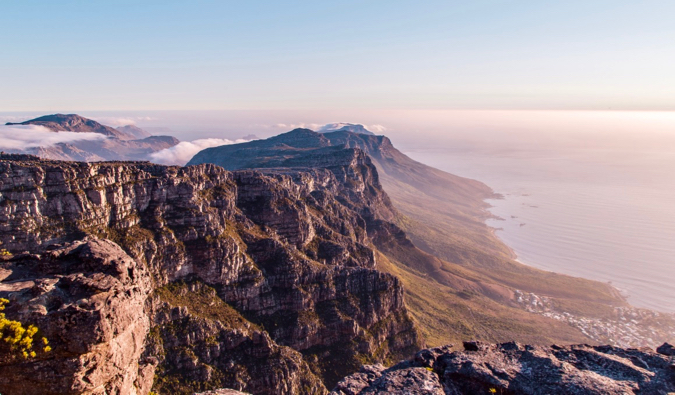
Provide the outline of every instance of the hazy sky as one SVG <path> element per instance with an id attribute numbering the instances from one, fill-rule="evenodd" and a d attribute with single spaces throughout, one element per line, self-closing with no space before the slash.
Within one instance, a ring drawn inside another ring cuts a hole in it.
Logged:
<path id="1" fill-rule="evenodd" d="M 415 109 L 608 109 L 675 110 L 675 1 L 524 1 L 193 1 L 0 1 L 0 111 L 78 112 L 104 110 L 238 110 Z"/>

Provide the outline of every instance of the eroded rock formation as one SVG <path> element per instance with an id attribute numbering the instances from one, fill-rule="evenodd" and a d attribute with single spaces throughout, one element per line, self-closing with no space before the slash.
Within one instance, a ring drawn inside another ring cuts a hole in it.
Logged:
<path id="1" fill-rule="evenodd" d="M 180 393 L 226 388 L 256 393 L 323 393 L 345 375 L 358 369 L 361 364 L 398 360 L 419 348 L 419 338 L 404 304 L 401 284 L 394 276 L 378 272 L 371 239 L 389 236 L 393 209 L 378 182 L 376 170 L 359 149 L 340 149 L 329 158 L 318 156 L 298 169 L 230 172 L 212 164 L 181 168 L 129 162 L 78 163 L 41 160 L 31 156 L 7 155 L 0 158 L 0 242 L 14 255 L 2 262 L 4 276 L 0 296 L 11 299 L 9 313 L 39 325 L 53 344 L 52 355 L 0 366 L 0 393 L 34 393 L 25 382 L 44 383 L 44 393 L 147 393 L 152 383 L 163 392 Z M 53 373 L 29 377 L 35 370 Z"/>

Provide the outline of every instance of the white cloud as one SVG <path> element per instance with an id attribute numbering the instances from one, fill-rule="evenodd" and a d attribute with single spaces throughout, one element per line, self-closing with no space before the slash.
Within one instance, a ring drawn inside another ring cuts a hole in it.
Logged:
<path id="1" fill-rule="evenodd" d="M 0 122 L 4 122 L 19 123 L 33 118 L 34 117 L 22 116 L 4 115 L 0 115 Z"/>
<path id="2" fill-rule="evenodd" d="M 181 142 L 175 146 L 150 154 L 150 160 L 156 163 L 168 165 L 184 165 L 198 152 L 206 148 L 241 143 L 249 141 L 250 140 L 240 139 L 235 140 L 212 138 L 205 139 L 200 139 L 187 142 Z"/>
<path id="3" fill-rule="evenodd" d="M 388 129 L 382 125 L 376 124 L 369 125 L 340 122 L 330 123 L 321 126 L 316 130 L 320 132 L 326 132 L 338 130 L 344 127 L 361 126 L 368 131 L 375 133 L 382 133 Z"/>
<path id="4" fill-rule="evenodd" d="M 278 128 L 280 128 L 288 131 L 299 128 L 304 128 L 314 130 L 316 130 L 323 126 L 321 124 L 313 123 L 306 123 L 288 124 L 280 123 L 278 124 L 273 125 L 273 127 Z"/>
<path id="5" fill-rule="evenodd" d="M 52 146 L 59 143 L 67 143 L 75 141 L 90 140 L 102 140 L 107 137 L 101 134 L 95 133 L 59 132 L 53 132 L 49 129 L 42 126 L 34 125 L 5 125 L 0 127 L 0 149 L 7 150 L 24 150 L 35 147 L 45 147 Z"/>
<path id="6" fill-rule="evenodd" d="M 377 124 L 374 124 L 370 125 L 364 125 L 365 128 L 370 131 L 374 133 L 381 133 L 387 130 L 387 129 L 385 126 Z"/>
<path id="7" fill-rule="evenodd" d="M 95 117 L 91 118 L 100 123 L 106 125 L 116 127 L 120 126 L 133 125 L 140 121 L 149 121 L 156 120 L 156 118 L 145 116 L 138 116 L 136 117 Z"/>

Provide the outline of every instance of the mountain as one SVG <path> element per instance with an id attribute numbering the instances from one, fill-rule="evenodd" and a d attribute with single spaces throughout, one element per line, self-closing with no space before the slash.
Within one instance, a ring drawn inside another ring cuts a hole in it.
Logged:
<path id="1" fill-rule="evenodd" d="M 588 346 L 523 346 L 513 342 L 495 345 L 467 341 L 464 352 L 453 352 L 449 346 L 415 352 L 424 346 L 420 331 L 433 341 L 437 321 L 453 336 L 536 338 L 540 342 L 554 338 L 566 343 L 589 338 L 565 322 L 537 314 L 533 309 L 541 307 L 552 313 L 563 300 L 514 291 L 514 296 L 526 309 L 510 299 L 509 288 L 461 265 L 448 263 L 417 248 L 398 224 L 406 220 L 384 190 L 375 164 L 362 148 L 333 145 L 325 135 L 301 129 L 249 148 L 250 163 L 272 166 L 253 170 L 229 171 L 209 163 L 176 168 L 144 162 L 83 162 L 51 161 L 28 155 L 0 154 L 0 297 L 10 301 L 2 312 L 8 319 L 37 326 L 36 343 L 48 338 L 51 351 L 38 347 L 35 355 L 24 358 L 0 341 L 0 390 L 13 394 L 115 393 L 228 394 L 227 387 L 253 394 L 326 394 L 329 387 L 336 394 L 402 393 L 462 394 L 467 393 L 549 393 L 557 384 L 574 393 L 665 393 L 673 390 L 672 346 L 664 345 L 657 350 Z M 622 310 L 633 334 L 650 329 L 636 311 Z M 573 278 L 562 292 L 575 293 Z M 584 321 L 588 334 L 596 330 L 591 321 Z M 567 308 L 581 308 L 568 301 Z"/>
<path id="2" fill-rule="evenodd" d="M 126 126 L 122 126 L 115 128 L 119 131 L 127 135 L 133 136 L 136 139 L 140 139 L 148 137 L 152 136 L 151 135 L 151 133 L 134 125 L 124 125 Z"/>
<path id="3" fill-rule="evenodd" d="M 42 126 L 54 132 L 64 131 L 68 131 L 80 133 L 96 133 L 124 140 L 135 139 L 134 135 L 125 132 L 108 126 L 105 126 L 93 120 L 85 118 L 75 114 L 54 114 L 40 117 L 19 123 L 6 123 L 6 125 L 33 125 Z"/>
<path id="4" fill-rule="evenodd" d="M 675 317 L 630 307 L 614 288 L 607 284 L 538 270 L 515 261 L 512 253 L 483 222 L 489 215 L 484 199 L 498 197 L 489 187 L 477 181 L 456 176 L 414 161 L 395 148 L 387 137 L 360 134 L 344 131 L 317 133 L 307 129 L 297 129 L 268 139 L 205 149 L 194 156 L 188 164 L 213 163 L 230 170 L 295 167 L 307 157 L 329 157 L 331 150 L 358 148 L 368 154 L 377 169 L 379 179 L 395 209 L 392 232 L 398 235 L 399 243 L 374 242 L 381 256 L 377 267 L 399 277 L 405 286 L 407 303 L 428 343 L 435 346 L 475 339 L 495 342 L 512 341 L 539 344 L 585 342 L 592 343 L 609 342 L 626 346 L 655 346 L 675 336 Z M 638 333 L 628 322 L 631 315 L 639 318 Z"/>
<path id="5" fill-rule="evenodd" d="M 147 132 L 132 125 L 128 125 L 116 129 L 74 114 L 54 114 L 19 123 L 7 123 L 7 125 L 31 125 L 42 126 L 55 133 L 66 131 L 78 133 L 94 133 L 103 135 L 108 138 L 96 140 L 76 140 L 44 146 L 30 147 L 24 150 L 4 149 L 8 152 L 33 154 L 47 159 L 85 161 L 124 160 L 148 160 L 150 154 L 176 145 L 181 141 L 171 136 L 152 136 Z"/>
<path id="6" fill-rule="evenodd" d="M 360 134 L 370 135 L 374 135 L 374 133 L 366 129 L 363 125 L 359 124 L 345 123 L 331 123 L 326 125 L 325 125 L 318 130 L 319 133 L 327 133 L 337 131 L 345 131 Z"/>
<path id="7" fill-rule="evenodd" d="M 50 161 L 27 155 L 0 154 L 0 241 L 6 252 L 0 255 L 0 297 L 9 299 L 7 318 L 37 325 L 53 349 L 32 359 L 8 359 L 0 352 L 0 390 L 13 394 L 116 393 L 159 393 L 186 394 L 220 388 L 233 388 L 256 394 L 324 394 L 344 376 L 357 371 L 363 363 L 383 363 L 409 357 L 423 345 L 404 301 L 404 291 L 398 278 L 377 269 L 379 256 L 373 240 L 397 244 L 391 204 L 379 184 L 375 167 L 362 150 L 331 147 L 331 155 L 307 156 L 297 169 L 231 172 L 210 164 L 180 168 L 135 162 L 82 162 Z"/>

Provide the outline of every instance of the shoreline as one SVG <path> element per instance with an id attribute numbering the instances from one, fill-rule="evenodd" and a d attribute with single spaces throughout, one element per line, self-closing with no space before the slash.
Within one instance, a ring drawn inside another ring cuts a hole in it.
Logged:
<path id="1" fill-rule="evenodd" d="M 578 278 L 601 283 L 607 285 L 613 296 L 629 305 L 630 307 L 634 308 L 645 309 L 662 313 L 671 314 L 675 314 L 669 312 L 635 306 L 628 301 L 630 295 L 627 291 L 623 291 L 617 287 L 610 281 L 607 282 L 581 276 L 572 275 L 544 269 L 538 267 L 520 260 L 516 251 L 513 247 L 506 243 L 506 241 L 497 234 L 497 231 L 504 231 L 504 229 L 493 227 L 486 222 L 491 219 L 501 221 L 505 221 L 505 219 L 489 211 L 489 208 L 496 207 L 486 200 L 505 200 L 505 195 L 498 193 L 494 193 L 494 195 L 499 197 L 492 197 L 484 199 L 485 203 L 489 206 L 485 208 L 486 216 L 483 222 L 488 228 L 491 234 L 501 242 L 506 247 L 510 254 L 510 258 L 523 265 L 532 268 L 555 274 Z"/>
<path id="2" fill-rule="evenodd" d="M 675 315 L 675 311 L 671 311 L 650 307 L 636 305 L 630 301 L 631 295 L 628 290 L 618 287 L 610 280 L 605 281 L 587 277 L 582 275 L 564 273 L 543 268 L 528 263 L 520 259 L 516 250 L 503 239 L 497 232 L 501 230 L 505 232 L 504 228 L 492 226 L 486 222 L 490 220 L 505 221 L 507 220 L 489 211 L 491 208 L 496 207 L 487 200 L 505 200 L 506 196 L 496 192 L 494 195 L 499 197 L 490 197 L 483 200 L 488 205 L 485 209 L 486 214 L 483 221 L 489 232 L 503 244 L 509 252 L 510 258 L 522 265 L 538 270 L 546 272 L 600 283 L 606 285 L 616 299 L 622 301 L 632 308 L 637 309 L 642 309 L 664 314 Z"/>

